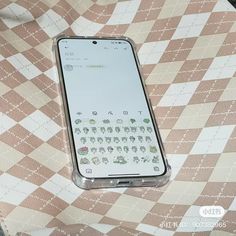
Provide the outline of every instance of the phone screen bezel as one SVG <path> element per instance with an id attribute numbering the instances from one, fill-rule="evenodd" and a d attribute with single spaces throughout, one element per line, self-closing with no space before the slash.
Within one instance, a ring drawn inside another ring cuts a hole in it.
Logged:
<path id="1" fill-rule="evenodd" d="M 76 36 L 72 37 L 60 37 L 56 42 L 57 52 L 59 60 L 58 61 L 59 67 L 60 65 L 61 80 L 60 80 L 64 94 L 64 98 L 65 102 L 64 107 L 66 110 L 65 112 L 67 113 L 68 119 L 66 119 L 67 127 L 68 125 L 71 140 L 72 144 L 70 144 L 73 154 L 75 158 L 77 170 L 81 176 L 87 179 L 105 179 L 109 180 L 114 179 L 141 178 L 150 177 L 157 177 L 162 176 L 166 174 L 167 170 L 166 162 L 164 156 L 164 152 L 163 147 L 161 143 L 161 138 L 159 133 L 157 124 L 154 116 L 153 111 L 149 102 L 149 97 L 148 99 L 147 94 L 140 69 L 139 63 L 138 62 L 138 58 L 133 45 L 129 39 L 127 38 L 123 38 L 109 37 L 105 38 L 99 37 L 81 37 Z M 141 175 L 137 176 L 133 175 L 125 176 L 119 176 L 119 175 L 111 177 L 100 177 L 90 176 L 92 177 L 82 175 L 82 174 L 79 169 L 79 165 L 76 150 L 72 126 L 71 121 L 72 123 L 69 107 L 69 103 L 68 103 L 66 87 L 65 85 L 63 69 L 62 64 L 60 51 L 59 42 L 64 39 L 69 40 L 90 40 L 88 41 L 95 40 L 123 40 L 129 43 L 130 44 L 134 60 L 135 60 L 136 68 L 138 72 L 141 85 L 142 85 L 142 89 L 145 97 L 146 105 L 148 108 L 149 112 L 155 132 L 155 133 L 161 154 L 161 156 L 164 166 L 164 170 L 162 174 L 154 175 Z"/>

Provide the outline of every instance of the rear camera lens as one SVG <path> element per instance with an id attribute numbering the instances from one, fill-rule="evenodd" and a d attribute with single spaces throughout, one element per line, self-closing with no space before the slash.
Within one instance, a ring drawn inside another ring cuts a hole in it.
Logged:
<path id="1" fill-rule="evenodd" d="M 97 44 L 97 41 L 94 41 L 91 43 L 96 44 Z"/>

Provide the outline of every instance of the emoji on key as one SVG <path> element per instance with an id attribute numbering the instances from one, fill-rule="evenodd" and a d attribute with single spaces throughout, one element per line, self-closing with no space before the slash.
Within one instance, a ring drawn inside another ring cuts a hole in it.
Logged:
<path id="1" fill-rule="evenodd" d="M 80 164 L 90 164 L 90 161 L 86 158 L 81 158 L 80 160 Z"/>
<path id="2" fill-rule="evenodd" d="M 131 117 L 130 121 L 132 124 L 136 122 L 136 120 L 132 118 Z"/>
<path id="3" fill-rule="evenodd" d="M 133 158 L 133 162 L 138 163 L 139 163 L 140 160 L 138 156 L 134 156 Z"/>
<path id="4" fill-rule="evenodd" d="M 98 137 L 97 140 L 100 144 L 104 141 L 103 140 L 101 137 Z"/>
<path id="5" fill-rule="evenodd" d="M 115 127 L 115 130 L 118 134 L 120 131 L 120 127 Z"/>
<path id="6" fill-rule="evenodd" d="M 84 155 L 88 154 L 88 147 L 82 147 L 77 150 L 77 151 L 79 155 Z"/>
<path id="7" fill-rule="evenodd" d="M 90 119 L 89 122 L 91 124 L 95 124 L 97 122 L 93 119 Z"/>
<path id="8" fill-rule="evenodd" d="M 150 146 L 149 150 L 150 150 L 151 153 L 156 153 L 157 151 L 157 150 L 156 146 Z"/>
<path id="9" fill-rule="evenodd" d="M 109 158 L 103 157 L 102 160 L 103 163 L 106 164 L 109 162 L 108 159 Z"/>
<path id="10" fill-rule="evenodd" d="M 117 124 L 122 124 L 123 122 L 123 120 L 122 119 L 118 119 L 116 120 Z"/>
<path id="11" fill-rule="evenodd" d="M 149 123 L 150 121 L 150 119 L 146 118 L 142 121 L 145 123 Z"/>
<path id="12" fill-rule="evenodd" d="M 105 124 L 109 124 L 110 122 L 110 120 L 108 119 L 104 119 L 103 122 Z"/>
<path id="13" fill-rule="evenodd" d="M 85 144 L 84 143 L 86 142 L 86 138 L 85 137 L 81 137 L 80 139 L 81 143 Z"/>
<path id="14" fill-rule="evenodd" d="M 84 127 L 83 130 L 86 135 L 89 131 L 90 130 L 86 127 Z"/>
<path id="15" fill-rule="evenodd" d="M 75 124 L 78 124 L 82 122 L 82 120 L 80 119 L 76 119 L 75 122 Z"/>
<path id="16" fill-rule="evenodd" d="M 131 148 L 133 152 L 137 152 L 137 147 L 136 146 L 132 146 L 132 148 Z"/>
<path id="17" fill-rule="evenodd" d="M 102 133 L 105 133 L 105 127 L 101 127 L 100 130 Z"/>
<path id="18" fill-rule="evenodd" d="M 92 160 L 93 164 L 97 165 L 100 164 L 100 161 L 98 157 L 93 157 Z"/>

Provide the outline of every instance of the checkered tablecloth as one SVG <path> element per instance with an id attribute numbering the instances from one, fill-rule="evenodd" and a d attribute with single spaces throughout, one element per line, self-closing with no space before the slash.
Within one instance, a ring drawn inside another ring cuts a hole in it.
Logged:
<path id="1" fill-rule="evenodd" d="M 0 0 L 0 174 L 0 223 L 6 235 L 14 235 L 18 232 L 24 232 L 33 235 L 99 235 L 161 235 L 166 236 L 205 235 L 236 235 L 236 71 L 236 11 L 226 0 L 135 0 L 131 1 L 103 0 L 94 1 L 90 0 Z M 133 39 L 137 45 L 139 58 L 143 68 L 145 80 L 173 172 L 169 184 L 160 188 L 133 188 L 105 189 L 85 191 L 78 188 L 71 182 L 71 167 L 60 96 L 58 88 L 58 79 L 52 53 L 52 38 L 63 32 L 69 35 L 127 36 Z M 208 218 L 200 216 L 199 209 L 205 205 L 222 206 L 225 210 L 224 216 Z"/>

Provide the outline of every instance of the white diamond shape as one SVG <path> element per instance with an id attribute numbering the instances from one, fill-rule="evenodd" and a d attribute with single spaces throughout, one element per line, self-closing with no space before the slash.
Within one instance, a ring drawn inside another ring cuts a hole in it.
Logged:
<path id="1" fill-rule="evenodd" d="M 71 28 L 75 34 L 80 35 L 85 35 L 89 36 L 94 35 L 104 26 L 103 24 L 99 24 L 95 22 L 90 21 L 85 18 L 81 16 L 76 21 L 75 20 L 71 26 Z"/>
<path id="2" fill-rule="evenodd" d="M 230 55 L 228 56 L 216 57 L 211 64 L 203 78 L 203 80 L 213 80 L 227 78 L 231 78 L 234 74 L 236 71 L 236 55 Z"/>
<path id="3" fill-rule="evenodd" d="M 84 190 L 80 189 L 73 184 L 73 182 L 67 179 L 60 175 L 56 174 L 53 176 L 47 181 L 41 185 L 41 187 L 67 202 L 67 203 L 71 204 L 83 191 Z"/>
<path id="4" fill-rule="evenodd" d="M 64 18 L 63 18 L 51 9 L 50 9 L 36 20 L 37 22 L 44 31 L 51 37 L 53 37 L 57 35 L 69 27 L 68 23 L 66 22 Z"/>
<path id="5" fill-rule="evenodd" d="M 233 131 L 235 126 L 233 125 L 226 125 L 224 126 L 207 127 L 202 130 L 193 147 L 190 153 L 193 154 L 197 154 L 222 153 L 227 142 L 230 136 Z"/>
<path id="6" fill-rule="evenodd" d="M 12 119 L 10 118 L 6 115 L 1 112 L 0 113 L 0 134 L 4 133 L 7 130 L 14 126 L 17 123 Z"/>
<path id="7" fill-rule="evenodd" d="M 25 57 L 20 53 L 18 53 L 14 55 L 7 58 L 7 59 L 16 69 L 17 70 L 21 73 L 29 80 L 30 80 L 35 77 L 42 73 L 41 72 L 36 66 L 35 66 Z"/>
<path id="8" fill-rule="evenodd" d="M 44 141 L 46 141 L 48 140 L 58 132 L 60 131 L 61 127 L 59 126 L 51 119 L 43 113 L 40 111 L 38 110 L 33 113 L 25 118 L 20 122 L 20 125 Z"/>
<path id="9" fill-rule="evenodd" d="M 187 105 L 189 101 L 194 93 L 199 84 L 199 81 L 195 81 L 193 82 L 181 83 L 171 84 L 169 88 L 167 90 L 162 98 L 159 103 L 159 106 L 178 106 Z"/>
<path id="10" fill-rule="evenodd" d="M 144 43 L 140 49 L 138 53 L 138 54 L 140 61 L 141 64 L 154 64 L 158 63 L 160 59 L 163 54 L 169 43 L 169 40 L 165 40 L 167 41 L 152 42 Z"/>
<path id="11" fill-rule="evenodd" d="M 9 28 L 13 28 L 14 27 L 22 24 L 33 20 L 34 19 L 31 13 L 25 8 L 15 3 L 12 3 L 8 5 L 0 10 L 1 19 Z"/>
<path id="12" fill-rule="evenodd" d="M 173 36 L 172 39 L 176 39 L 194 37 L 199 36 L 207 21 L 211 13 L 200 13 L 196 14 L 184 15 L 181 19 Z"/>
<path id="13" fill-rule="evenodd" d="M 37 186 L 33 184 L 23 180 L 10 175 L 6 173 L 5 173 L 0 176 L 0 201 L 11 203 L 11 204 L 16 205 L 20 204 L 23 200 L 27 198 L 31 193 L 37 189 Z"/>
<path id="14" fill-rule="evenodd" d="M 134 1 L 130 1 L 118 2 L 112 14 L 112 15 L 108 21 L 107 24 L 111 25 L 120 24 L 127 24 L 131 23 L 138 9 L 140 4 L 140 0 L 132 0 Z"/>

